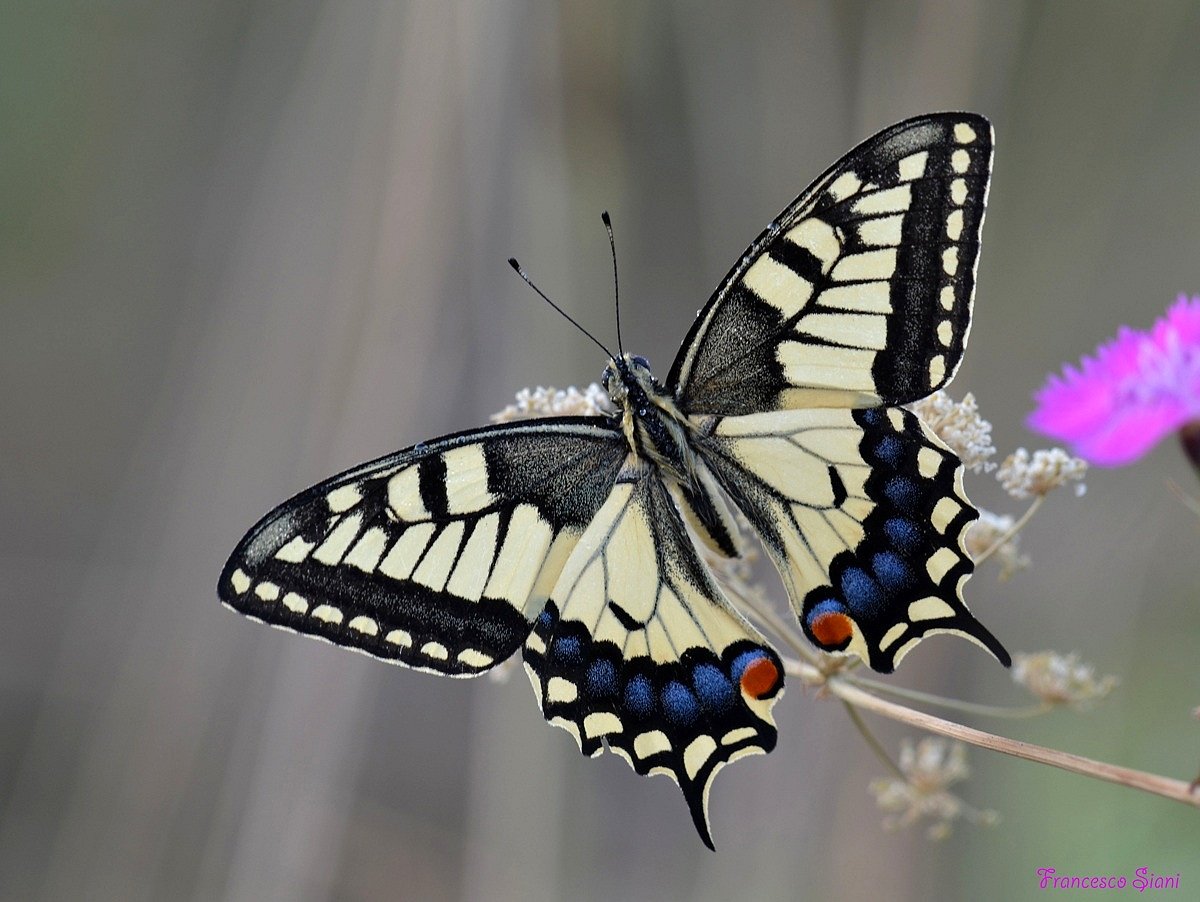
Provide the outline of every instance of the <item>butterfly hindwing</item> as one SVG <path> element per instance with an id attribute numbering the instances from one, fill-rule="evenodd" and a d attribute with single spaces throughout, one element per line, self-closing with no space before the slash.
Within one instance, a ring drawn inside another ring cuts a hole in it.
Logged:
<path id="1" fill-rule="evenodd" d="M 525 661 L 547 720 L 570 731 L 586 755 L 598 755 L 605 746 L 623 756 L 639 774 L 666 773 L 681 786 L 703 840 L 711 847 L 707 810 L 708 790 L 718 769 L 743 755 L 770 752 L 777 738 L 771 708 L 782 692 L 782 665 L 777 655 L 725 599 L 702 560 L 664 483 L 649 469 L 634 463 L 622 475 L 569 559 L 525 646 Z"/>
<path id="2" fill-rule="evenodd" d="M 690 413 L 733 415 L 800 407 L 851 407 L 907 403 L 927 395 L 948 382 L 959 364 L 969 328 L 975 270 L 992 156 L 991 128 L 985 118 L 968 113 L 941 113 L 907 120 L 877 134 L 843 157 L 770 224 L 723 281 L 696 320 L 675 361 L 668 380 L 682 409 Z"/>
<path id="3" fill-rule="evenodd" d="M 962 492 L 962 464 L 915 415 L 898 407 L 858 410 L 812 409 L 722 418 L 713 422 L 701 453 L 752 524 L 782 576 L 795 611 L 808 638 L 825 651 L 855 653 L 877 671 L 888 673 L 923 636 L 953 632 L 979 643 L 1007 665 L 1008 653 L 965 607 L 960 589 L 974 567 L 962 544 L 965 531 L 978 514 Z"/>
<path id="4" fill-rule="evenodd" d="M 453 675 L 474 675 L 509 657 L 520 647 L 569 553 L 609 491 L 628 448 L 620 435 L 599 418 L 565 418 L 489 427 L 425 443 L 346 472 L 304 492 L 267 515 L 240 543 L 226 565 L 217 589 L 222 600 L 235 610 L 266 622 L 413 667 Z"/>

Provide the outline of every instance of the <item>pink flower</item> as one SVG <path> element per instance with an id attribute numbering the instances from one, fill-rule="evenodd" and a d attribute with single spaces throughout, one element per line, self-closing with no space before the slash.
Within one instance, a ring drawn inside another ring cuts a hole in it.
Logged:
<path id="1" fill-rule="evenodd" d="M 1163 318 L 1157 321 L 1148 333 L 1121 327 L 1115 339 L 1099 347 L 1094 357 L 1083 357 L 1079 369 L 1066 364 L 1061 375 L 1051 375 L 1035 396 L 1037 407 L 1026 422 L 1033 428 L 1049 436 L 1071 443 L 1076 454 L 1101 467 L 1127 464 L 1146 454 L 1162 437 L 1200 418 L 1200 296 L 1189 298 L 1182 294 Z"/>

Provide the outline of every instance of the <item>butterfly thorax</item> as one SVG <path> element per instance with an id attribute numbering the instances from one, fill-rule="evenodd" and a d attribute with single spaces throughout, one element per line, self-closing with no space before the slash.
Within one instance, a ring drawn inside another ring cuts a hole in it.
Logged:
<path id="1" fill-rule="evenodd" d="M 645 358 L 637 355 L 624 354 L 621 358 L 611 361 L 605 371 L 603 379 L 611 400 L 617 408 L 622 430 L 632 453 L 640 462 L 654 465 L 665 477 L 686 485 L 695 485 L 695 458 L 688 435 L 690 424 L 670 393 L 653 375 Z"/>
<path id="2" fill-rule="evenodd" d="M 681 513 L 701 541 L 716 553 L 728 557 L 740 555 L 739 529 L 710 471 L 696 452 L 694 425 L 682 411 L 669 390 L 654 378 L 644 357 L 627 354 L 609 364 L 604 375 L 604 384 L 614 405 L 630 450 L 633 466 L 654 468 L 666 484 Z"/>

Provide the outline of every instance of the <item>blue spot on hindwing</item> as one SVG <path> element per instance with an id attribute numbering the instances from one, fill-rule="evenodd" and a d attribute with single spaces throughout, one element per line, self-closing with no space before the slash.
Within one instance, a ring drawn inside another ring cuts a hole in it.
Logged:
<path id="1" fill-rule="evenodd" d="M 872 567 L 876 580 L 887 590 L 896 591 L 904 587 L 910 582 L 912 575 L 909 567 L 899 555 L 890 551 L 876 553 L 872 559 Z"/>
<path id="2" fill-rule="evenodd" d="M 543 610 L 539 615 L 536 622 L 536 628 L 543 630 L 548 630 L 553 624 L 555 620 L 554 614 L 547 610 Z"/>
<path id="3" fill-rule="evenodd" d="M 858 417 L 862 423 L 868 426 L 875 426 L 880 424 L 883 420 L 883 410 L 880 408 L 870 408 L 858 412 Z"/>
<path id="4" fill-rule="evenodd" d="M 726 710 L 733 702 L 735 697 L 733 686 L 728 677 L 716 665 L 705 663 L 695 665 L 692 675 L 692 683 L 698 698 L 705 708 L 714 711 Z"/>
<path id="5" fill-rule="evenodd" d="M 905 476 L 895 476 L 888 480 L 884 488 L 884 496 L 897 507 L 906 511 L 910 511 L 916 508 L 922 498 L 919 486 L 912 478 Z"/>
<path id="6" fill-rule="evenodd" d="M 902 442 L 895 435 L 886 435 L 876 445 L 875 452 L 878 459 L 892 467 L 898 467 L 902 459 L 904 447 Z"/>
<path id="7" fill-rule="evenodd" d="M 733 680 L 740 683 L 741 678 L 746 669 L 755 662 L 768 656 L 762 649 L 753 649 L 740 653 L 733 661 L 730 668 L 730 672 Z"/>
<path id="8" fill-rule="evenodd" d="M 639 718 L 649 718 L 654 712 L 654 695 L 652 683 L 646 675 L 638 674 L 631 678 L 625 687 L 624 700 L 624 707 L 632 715 Z"/>
<path id="9" fill-rule="evenodd" d="M 921 531 L 917 524 L 909 520 L 895 517 L 887 520 L 884 526 L 884 532 L 895 547 L 901 551 L 910 553 L 919 548 L 922 542 L 922 536 Z"/>
<path id="10" fill-rule="evenodd" d="M 616 694 L 617 688 L 617 673 L 616 668 L 612 661 L 605 659 L 599 659 L 594 661 L 589 665 L 586 676 L 586 689 L 590 695 L 598 697 L 608 697 Z"/>
<path id="11" fill-rule="evenodd" d="M 858 567 L 850 567 L 845 570 L 841 577 L 840 584 L 841 590 L 851 609 L 856 610 L 875 608 L 884 601 L 884 594 L 879 585 L 865 571 Z"/>
<path id="12" fill-rule="evenodd" d="M 815 604 L 809 609 L 808 616 L 809 622 L 822 614 L 831 613 L 847 613 L 846 605 L 835 599 L 828 598 L 820 601 Z"/>
<path id="13" fill-rule="evenodd" d="M 578 664 L 582 662 L 582 649 L 580 639 L 574 636 L 560 636 L 553 641 L 553 653 L 558 662 L 568 664 Z"/>
<path id="14" fill-rule="evenodd" d="M 662 692 L 662 705 L 664 713 L 667 719 L 678 725 L 686 725 L 695 720 L 699 713 L 699 706 L 696 698 L 688 688 L 676 680 L 672 680 L 664 688 Z"/>

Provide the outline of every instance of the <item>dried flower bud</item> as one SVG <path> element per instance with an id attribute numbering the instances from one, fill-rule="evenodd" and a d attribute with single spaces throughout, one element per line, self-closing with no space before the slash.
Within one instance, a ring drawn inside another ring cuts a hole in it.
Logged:
<path id="1" fill-rule="evenodd" d="M 915 744 L 909 739 L 902 740 L 899 764 L 905 780 L 892 778 L 873 781 L 870 786 L 880 808 L 895 815 L 884 819 L 885 830 L 908 826 L 924 818 L 933 821 L 926 831 L 930 839 L 941 840 L 950 834 L 953 820 L 963 818 L 978 825 L 991 826 L 1000 820 L 996 811 L 977 811 L 947 789 L 969 776 L 965 745 L 938 737 L 925 737 Z"/>
<path id="2" fill-rule="evenodd" d="M 592 383 L 581 391 L 573 386 L 565 390 L 559 390 L 552 387 L 538 387 L 534 389 L 521 389 L 516 396 L 516 402 L 490 418 L 493 423 L 498 423 L 550 416 L 606 416 L 614 411 L 606 391 L 596 383 Z"/>
<path id="3" fill-rule="evenodd" d="M 975 472 L 990 469 L 995 465 L 987 461 L 997 452 L 991 440 L 992 424 L 980 416 L 976 400 L 971 393 L 966 394 L 961 402 L 956 402 L 943 390 L 938 390 L 928 397 L 908 405 L 908 409 L 921 418 L 960 458 L 965 466 Z"/>
<path id="4" fill-rule="evenodd" d="M 1083 710 L 1109 694 L 1119 681 L 1113 676 L 1097 678 L 1094 667 L 1082 662 L 1077 654 L 1062 655 L 1051 651 L 1032 654 L 1017 654 L 1013 656 L 1012 676 L 1014 681 L 1024 686 L 1034 695 L 1045 703 L 1051 705 L 1068 705 Z"/>
<path id="5" fill-rule="evenodd" d="M 1002 463 L 995 477 L 1013 498 L 1026 498 L 1032 496 L 1043 496 L 1052 490 L 1071 481 L 1077 481 L 1075 489 L 1076 495 L 1082 495 L 1086 489 L 1082 481 L 1087 469 L 1087 463 L 1079 458 L 1072 457 L 1062 448 L 1043 449 L 1036 451 L 1031 455 L 1025 448 L 1019 448 Z"/>

